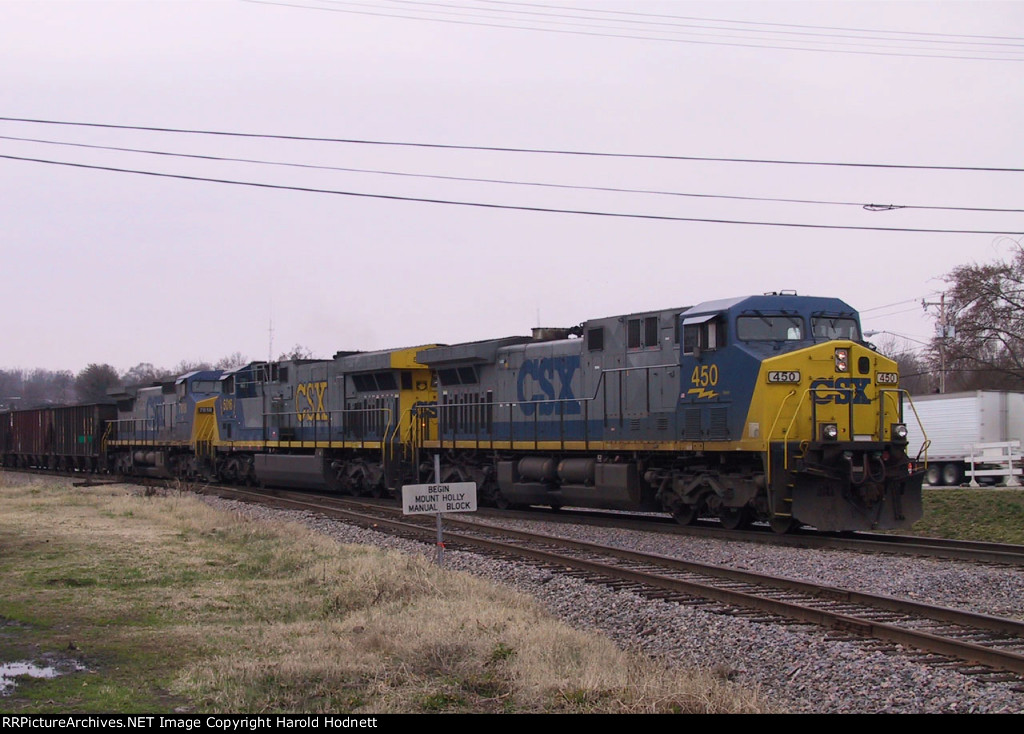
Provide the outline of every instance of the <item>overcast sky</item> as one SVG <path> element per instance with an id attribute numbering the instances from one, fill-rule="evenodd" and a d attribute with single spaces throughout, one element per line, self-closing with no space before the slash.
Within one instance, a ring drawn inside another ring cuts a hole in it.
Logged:
<path id="1" fill-rule="evenodd" d="M 943 275 L 958 265 L 1002 257 L 1024 234 L 1024 2 L 669 2 L 622 0 L 504 2 L 286 1 L 13 2 L 0 0 L 0 116 L 37 122 L 0 121 L 0 237 L 3 256 L 3 313 L 0 367 L 82 370 L 90 362 L 171 367 L 182 360 L 214 360 L 237 351 L 258 360 L 302 344 L 316 355 L 526 334 L 533 325 L 568 326 L 593 318 L 781 289 L 839 297 L 861 310 L 865 329 L 891 331 L 925 342 L 934 328 L 920 301 L 938 301 Z M 246 137 L 129 128 L 251 134 Z M 866 204 L 906 207 L 868 212 Z M 47 125 L 41 121 L 124 127 Z"/>

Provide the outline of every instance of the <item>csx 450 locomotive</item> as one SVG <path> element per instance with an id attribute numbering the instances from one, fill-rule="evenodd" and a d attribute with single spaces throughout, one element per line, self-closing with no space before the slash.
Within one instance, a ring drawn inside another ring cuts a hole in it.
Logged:
<path id="1" fill-rule="evenodd" d="M 863 343 L 857 312 L 838 299 L 772 293 L 589 321 L 569 329 L 536 329 L 533 335 L 367 353 L 339 352 L 333 359 L 253 363 L 232 371 L 192 373 L 171 384 L 120 391 L 117 420 L 109 422 L 101 448 L 106 465 L 119 472 L 187 476 L 328 489 L 357 494 L 382 494 L 431 478 L 431 454 L 442 455 L 442 480 L 476 481 L 483 501 L 500 505 L 541 505 L 667 511 L 683 524 L 710 515 L 731 528 L 762 520 L 781 533 L 805 523 L 827 531 L 908 527 L 921 517 L 922 472 L 912 472 L 897 365 Z"/>

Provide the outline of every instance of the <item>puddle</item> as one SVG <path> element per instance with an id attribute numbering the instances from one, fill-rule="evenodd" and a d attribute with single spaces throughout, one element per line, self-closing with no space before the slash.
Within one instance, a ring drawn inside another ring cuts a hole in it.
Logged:
<path id="1" fill-rule="evenodd" d="M 0 695 L 8 695 L 16 688 L 16 676 L 27 676 L 37 678 L 52 678 L 69 672 L 82 671 L 86 668 L 73 660 L 58 664 L 52 664 L 38 665 L 30 661 L 19 661 L 15 662 L 0 664 Z"/>

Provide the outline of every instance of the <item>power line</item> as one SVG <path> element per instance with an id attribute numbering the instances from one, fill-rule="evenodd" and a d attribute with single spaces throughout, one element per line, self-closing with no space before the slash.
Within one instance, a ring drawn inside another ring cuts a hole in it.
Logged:
<path id="1" fill-rule="evenodd" d="M 327 7 L 280 0 L 243 0 L 250 3 L 321 11 L 462 25 L 597 37 L 652 41 L 670 43 L 826 53 L 837 53 L 893 57 L 988 61 L 1024 61 L 1024 57 L 1018 58 L 1009 58 L 931 53 L 901 53 L 893 51 L 875 51 L 833 48 L 815 48 L 804 46 L 781 45 L 769 43 L 747 43 L 638 35 L 629 32 L 613 33 L 518 25 L 514 21 L 504 22 L 499 17 L 494 23 L 461 19 L 428 17 L 403 14 L 395 9 L 364 3 L 334 3 L 348 7 Z M 458 18 L 471 18 L 480 16 L 462 13 Z M 581 26 L 585 28 L 601 28 L 601 26 Z M 439 12 L 426 9 L 419 12 Z M 979 53 L 966 49 L 964 53 Z M 555 22 L 531 20 L 526 22 Z M 361 7 L 371 9 L 367 10 L 353 9 Z M 1002 50 L 994 53 L 1007 53 Z"/>
<path id="2" fill-rule="evenodd" d="M 365 139 L 236 132 L 150 126 L 141 126 L 0 116 L 0 121 L 50 125 L 98 128 L 247 138 L 384 146 L 423 148 L 449 150 L 467 150 L 491 152 L 638 159 L 783 165 L 916 170 L 1018 173 L 1024 172 L 1024 168 L 936 165 L 925 165 L 865 163 L 744 158 L 600 152 L 565 149 L 551 149 L 410 142 Z"/>
<path id="3" fill-rule="evenodd" d="M 728 23 L 750 26 L 765 26 L 783 28 L 793 28 L 813 30 L 835 30 L 847 32 L 870 33 L 935 37 L 1016 41 L 1024 42 L 1024 37 L 1014 37 L 975 35 L 912 31 L 887 30 L 875 28 L 871 29 L 844 27 L 742 20 L 650 13 L 635 11 L 610 10 L 599 8 L 582 8 L 578 6 L 569 6 L 541 3 L 532 3 L 514 2 L 510 0 L 480 0 L 480 2 L 497 5 L 504 5 L 537 8 L 549 8 L 620 15 L 662 18 L 693 21 Z"/>
<path id="4" fill-rule="evenodd" d="M 1020 235 L 1024 232 L 987 231 L 983 230 L 957 230 L 930 228 L 908 228 L 864 226 L 831 225 L 703 218 L 601 211 L 551 208 L 392 195 L 242 181 L 157 172 L 6 155 L 0 155 L 0 159 L 12 160 L 85 169 L 150 176 L 164 178 L 310 193 L 316 193 L 385 200 L 462 206 L 489 209 L 592 216 L 646 220 L 781 227 L 809 229 L 949 234 Z"/>
<path id="5" fill-rule="evenodd" d="M 913 308 L 905 309 L 889 312 L 878 314 L 873 314 L 870 318 L 877 319 L 884 319 L 889 317 L 906 313 L 916 312 L 920 312 L 920 308 L 918 306 Z"/>
<path id="6" fill-rule="evenodd" d="M 861 314 L 873 311 L 885 309 L 896 306 L 912 303 L 918 303 L 921 298 L 913 298 L 876 307 L 865 309 L 858 309 Z"/>
<path id="7" fill-rule="evenodd" d="M 548 18 L 564 18 L 593 22 L 597 13 L 620 16 L 609 21 L 647 27 L 656 32 L 734 38 L 750 37 L 755 34 L 789 35 L 794 42 L 824 43 L 813 39 L 851 39 L 857 41 L 878 41 L 955 46 L 990 46 L 1024 50 L 1024 44 L 1008 42 L 1024 39 L 984 37 L 949 34 L 939 34 L 815 26 L 802 26 L 749 21 L 742 24 L 748 27 L 737 27 L 713 24 L 734 24 L 738 22 L 722 19 L 608 10 L 581 7 L 512 2 L 490 2 L 491 5 L 503 5 L 529 9 L 485 9 L 458 3 L 421 0 L 387 0 L 391 3 L 413 7 L 423 12 L 482 11 L 539 17 L 539 22 L 563 23 L 560 21 L 547 21 Z M 727 31 L 741 35 L 730 35 L 698 33 L 690 29 L 701 31 Z M 362 3 L 342 2 L 338 0 L 322 0 L 332 4 L 366 6 Z M 565 10 L 571 13 L 551 13 L 547 10 Z M 849 44 L 841 40 L 840 44 L 866 46 L 873 44 Z M 451 9 L 439 11 L 429 10 L 435 7 Z M 655 18 L 663 20 L 652 21 L 635 18 Z M 775 30 L 780 28 L 801 30 Z M 609 27 L 605 26 L 582 26 L 587 27 Z M 891 38 L 895 35 L 905 38 Z"/>
<path id="8" fill-rule="evenodd" d="M 987 207 L 942 206 L 893 204 L 882 206 L 860 202 L 732 195 L 669 191 L 663 190 L 577 185 L 545 182 L 417 173 L 281 161 L 174 152 L 149 149 L 60 141 L 14 136 L 0 135 L 0 140 L 5 140 L 90 149 L 133 153 L 219 162 L 232 162 L 320 170 L 451 181 L 551 188 L 556 189 L 638 194 L 724 200 L 856 207 L 872 211 L 884 211 L 905 209 L 914 210 L 978 212 L 993 213 L 1024 213 L 1024 209 L 1015 209 Z"/>

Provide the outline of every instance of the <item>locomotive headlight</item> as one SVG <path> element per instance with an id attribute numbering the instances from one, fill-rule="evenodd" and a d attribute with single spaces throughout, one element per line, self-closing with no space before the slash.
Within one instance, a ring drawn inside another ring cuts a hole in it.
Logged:
<path id="1" fill-rule="evenodd" d="M 835 370 L 838 372 L 849 372 L 849 350 L 845 349 L 835 349 Z"/>
<path id="2" fill-rule="evenodd" d="M 827 423 L 820 426 L 820 437 L 822 441 L 835 441 L 838 437 L 839 432 L 837 424 L 831 423 Z"/>
<path id="3" fill-rule="evenodd" d="M 895 438 L 901 440 L 906 440 L 908 436 L 907 425 L 900 423 L 892 424 L 891 435 Z"/>

